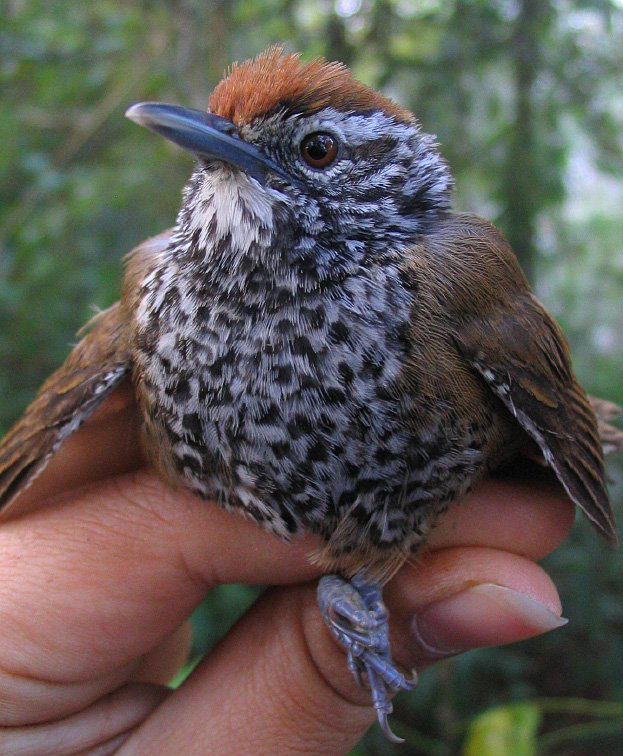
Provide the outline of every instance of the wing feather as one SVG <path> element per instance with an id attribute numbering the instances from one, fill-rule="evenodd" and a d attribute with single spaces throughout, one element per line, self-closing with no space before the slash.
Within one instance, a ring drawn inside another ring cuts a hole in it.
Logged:
<path id="1" fill-rule="evenodd" d="M 131 368 L 127 321 L 123 316 L 120 304 L 116 304 L 94 317 L 87 327 L 89 331 L 74 349 L 61 368 L 48 378 L 22 417 L 0 442 L 0 510 L 5 509 L 45 468 L 50 459 L 62 444 L 94 411 L 127 374 Z"/>
<path id="2" fill-rule="evenodd" d="M 566 340 L 560 329 L 534 296 L 527 291 L 514 302 L 512 309 L 497 308 L 483 317 L 474 317 L 459 327 L 455 339 L 460 350 L 473 367 L 479 372 L 523 428 L 538 444 L 548 465 L 552 467 L 568 494 L 607 539 L 614 544 L 617 540 L 617 530 L 606 488 L 602 446 L 596 417 L 587 397 L 572 372 Z"/>

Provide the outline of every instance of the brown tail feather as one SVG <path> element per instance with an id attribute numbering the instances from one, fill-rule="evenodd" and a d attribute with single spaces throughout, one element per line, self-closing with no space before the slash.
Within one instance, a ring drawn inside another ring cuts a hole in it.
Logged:
<path id="1" fill-rule="evenodd" d="M 623 416 L 623 408 L 613 402 L 600 398 L 589 396 L 588 398 L 597 418 L 599 435 L 603 448 L 604 454 L 623 453 L 623 430 L 609 422 Z"/>

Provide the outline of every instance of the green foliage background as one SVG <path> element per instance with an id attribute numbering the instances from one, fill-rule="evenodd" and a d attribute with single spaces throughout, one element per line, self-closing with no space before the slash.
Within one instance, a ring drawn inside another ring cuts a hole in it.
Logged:
<path id="1" fill-rule="evenodd" d="M 623 4 L 622 0 L 145 0 L 78 3 L 67 0 L 0 0 L 0 431 L 9 427 L 50 371 L 59 365 L 93 305 L 104 308 L 119 296 L 120 257 L 137 242 L 173 223 L 182 186 L 192 167 L 190 157 L 123 119 L 124 109 L 135 100 L 156 99 L 205 108 L 210 90 L 231 60 L 248 57 L 279 40 L 308 57 L 320 54 L 349 63 L 359 78 L 379 87 L 417 112 L 426 130 L 436 133 L 456 177 L 456 208 L 480 213 L 498 223 L 510 239 L 541 298 L 561 322 L 570 339 L 578 373 L 589 391 L 623 402 Z M 623 702 L 623 654 L 622 555 L 604 550 L 584 522 L 547 564 L 560 588 L 570 625 L 554 635 L 511 647 L 470 653 L 425 674 L 418 694 L 397 700 L 396 729 L 408 738 L 408 745 L 394 748 L 372 731 L 355 752 L 362 754 L 530 753 L 586 754 L 623 752 L 623 728 L 619 703 L 604 712 L 581 702 L 558 706 L 541 702 L 559 696 Z M 197 616 L 199 645 L 211 643 L 254 594 L 241 586 L 215 595 Z M 528 709 L 508 706 L 516 701 L 531 701 Z M 613 465 L 610 474 L 620 481 L 621 469 Z M 620 484 L 614 495 L 620 508 Z"/>

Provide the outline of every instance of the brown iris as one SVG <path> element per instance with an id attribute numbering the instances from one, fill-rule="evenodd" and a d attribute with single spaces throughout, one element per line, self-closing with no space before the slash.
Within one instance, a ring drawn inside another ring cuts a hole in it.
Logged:
<path id="1" fill-rule="evenodd" d="M 334 162 L 338 152 L 338 143 L 336 138 L 329 133 L 321 132 L 315 132 L 306 136 L 302 141 L 300 147 L 302 157 L 309 166 L 316 169 L 324 169 Z"/>

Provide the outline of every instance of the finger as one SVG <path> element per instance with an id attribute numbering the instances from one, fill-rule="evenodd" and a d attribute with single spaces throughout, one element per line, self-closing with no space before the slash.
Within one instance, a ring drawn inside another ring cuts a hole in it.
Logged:
<path id="1" fill-rule="evenodd" d="M 396 649 L 409 649 L 408 655 L 398 659 L 407 667 L 449 656 L 474 648 L 511 643 L 559 628 L 568 622 L 561 617 L 562 608 L 556 588 L 551 579 L 541 567 L 525 557 L 491 548 L 475 547 L 453 547 L 427 553 L 416 565 L 407 565 L 386 588 L 385 598 L 392 613 Z"/>
<path id="2" fill-rule="evenodd" d="M 187 688 L 179 706 L 154 714 L 161 754 L 205 752 L 192 750 L 207 742 L 197 736 L 197 721 L 204 725 L 212 753 L 273 753 L 279 734 L 287 733 L 287 749 L 279 753 L 342 753 L 354 743 L 371 722 L 374 714 L 367 708 L 367 697 L 352 686 L 343 655 L 333 644 L 321 622 L 312 589 L 293 617 L 297 602 L 288 598 L 285 603 L 264 610 L 259 628 L 244 636 L 229 637 L 202 667 L 200 687 Z M 474 548 L 445 550 L 429 555 L 417 569 L 405 568 L 386 592 L 393 612 L 402 623 L 397 635 L 404 639 L 395 643 L 396 655 L 411 664 L 423 658 L 418 636 L 413 637 L 413 618 L 426 609 L 479 583 L 509 586 L 554 611 L 560 610 L 557 596 L 547 576 L 533 563 L 514 555 Z M 527 634 L 525 617 L 516 631 L 508 630 L 494 639 L 490 634 L 497 621 L 490 611 L 479 618 L 482 635 L 468 622 L 463 631 L 470 635 L 472 645 L 515 640 L 540 631 L 532 626 Z M 63 720 L 63 743 L 77 744 L 78 733 L 88 733 L 93 743 L 112 734 L 94 726 L 102 711 L 93 706 L 86 717 L 66 729 L 67 720 Z M 11 753 L 40 753 L 41 738 L 55 743 L 55 730 L 28 728 L 18 733 L 22 741 L 10 740 Z M 131 741 L 132 753 L 153 752 L 150 731 L 155 726 L 152 720 Z M 248 721 L 250 713 L 255 721 L 241 732 L 253 731 L 253 744 L 240 737 L 233 748 L 234 732 L 240 733 L 239 721 Z M 13 749 L 19 742 L 33 745 L 33 751 Z M 166 744 L 166 731 L 175 731 L 173 743 Z M 185 744 L 185 723 L 190 727 L 189 743 Z M 253 670 L 253 680 L 249 688 L 248 672 Z M 215 691 L 220 691 L 217 701 L 210 700 Z M 219 736 L 226 745 L 221 752 Z M 107 721 L 119 721 L 109 714 Z"/>
<path id="3" fill-rule="evenodd" d="M 322 623 L 315 601 L 315 587 L 308 585 L 270 591 L 256 604 L 182 686 L 128 740 L 119 752 L 119 756 L 151 754 L 157 749 L 161 756 L 180 753 L 191 756 L 208 753 L 251 756 L 268 755 L 345 754 L 359 739 L 375 718 L 366 696 L 351 688 L 344 656 L 331 640 Z"/>
<path id="4" fill-rule="evenodd" d="M 40 756 L 44 753 L 48 756 L 73 756 L 78 753 L 97 748 L 113 740 L 119 746 L 121 737 L 142 722 L 156 706 L 160 704 L 169 693 L 168 689 L 162 687 L 142 685 L 129 685 L 99 700 L 91 706 L 67 718 L 54 722 L 19 728 L 0 728 L 0 753 L 15 756 Z"/>
<path id="5" fill-rule="evenodd" d="M 130 732 L 125 732 L 120 735 L 115 737 L 110 740 L 76 754 L 75 756 L 113 756 L 118 753 L 118 750 L 122 744 L 126 741 L 130 734 Z"/>
<path id="6" fill-rule="evenodd" d="M 192 644 L 192 627 L 191 622 L 187 621 L 178 628 L 158 646 L 143 657 L 139 665 L 130 678 L 134 682 L 165 685 L 169 683 L 188 658 Z"/>
<path id="7" fill-rule="evenodd" d="M 232 575 L 250 582 L 295 581 L 312 577 L 316 572 L 305 559 L 309 548 L 302 542 L 293 547 L 259 530 L 253 523 L 232 516 L 189 495 L 177 495 L 152 475 L 142 473 L 108 480 L 25 517 L 5 524 L 0 530 L 0 567 L 3 577 L 0 587 L 0 704 L 0 725 L 16 725 L 68 716 L 129 679 L 145 654 L 158 646 L 182 624 L 212 585 Z M 190 532 L 200 530 L 201 571 L 190 570 L 185 551 Z"/>
<path id="8" fill-rule="evenodd" d="M 158 747 L 161 756 L 179 753 L 189 754 L 222 753 L 258 756 L 265 754 L 344 754 L 358 741 L 375 718 L 368 692 L 357 688 L 348 670 L 344 654 L 329 634 L 318 611 L 313 585 L 271 591 L 255 606 L 183 685 L 131 736 L 119 754 L 150 754 Z M 542 570 L 528 559 L 488 549 L 458 548 L 431 553 L 423 567 L 423 577 L 410 567 L 401 571 L 386 592 L 394 623 L 394 653 L 408 667 L 430 658 L 430 648 L 423 647 L 415 620 L 451 597 L 482 584 L 515 591 L 554 616 L 560 607 L 555 588 Z M 508 607 L 502 624 L 494 606 L 485 614 L 462 612 L 463 628 L 455 617 L 453 643 L 460 639 L 466 647 L 517 640 L 544 631 L 526 616 L 511 621 Z M 491 632 L 491 621 L 498 630 L 497 635 Z"/>
<path id="9" fill-rule="evenodd" d="M 573 524 L 576 509 L 551 473 L 547 470 L 532 464 L 518 462 L 512 470 L 480 482 L 471 494 L 451 507 L 440 519 L 427 544 L 429 550 L 455 545 L 490 546 L 539 560 L 554 550 L 566 537 Z"/>

